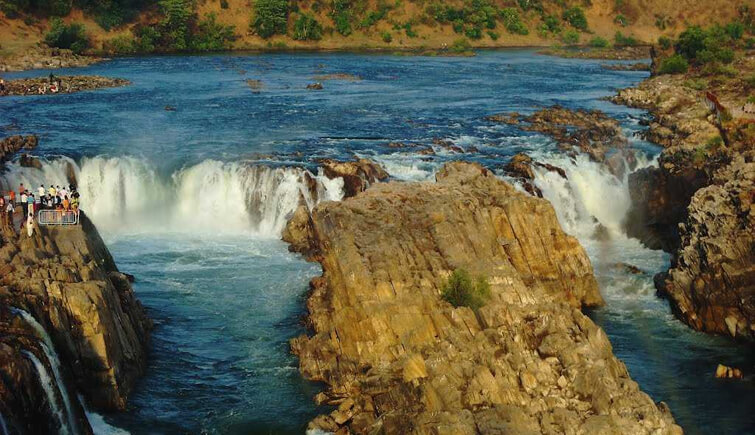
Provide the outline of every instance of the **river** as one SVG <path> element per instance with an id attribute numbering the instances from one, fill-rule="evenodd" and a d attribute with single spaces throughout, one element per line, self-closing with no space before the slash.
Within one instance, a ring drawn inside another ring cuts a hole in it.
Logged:
<path id="1" fill-rule="evenodd" d="M 32 133 L 40 136 L 40 147 L 33 153 L 45 160 L 42 171 L 12 165 L 3 176 L 5 183 L 64 184 L 68 165 L 77 174 L 83 208 L 96 223 L 121 269 L 138 277 L 133 287 L 155 322 L 149 368 L 132 395 L 127 412 L 95 417 L 97 431 L 143 433 L 300 433 L 318 411 L 311 399 L 321 386 L 302 380 L 286 341 L 304 331 L 301 320 L 309 278 L 320 274 L 319 266 L 288 252 L 279 232 L 303 195 L 308 204 L 342 198 L 342 183 L 318 175 L 317 158 L 370 157 L 383 164 L 395 180 L 427 180 L 443 162 L 458 159 L 477 161 L 499 173 L 512 154 L 525 152 L 566 169 L 570 180 L 539 171 L 535 182 L 554 205 L 564 230 L 578 237 L 591 255 L 607 306 L 589 314 L 609 335 L 616 355 L 625 362 L 633 378 L 654 400 L 667 402 L 677 420 L 688 433 L 742 433 L 755 431 L 755 388 L 752 383 L 712 379 L 718 362 L 750 369 L 755 362 L 751 348 L 692 331 L 671 316 L 667 302 L 656 297 L 651 276 L 668 265 L 668 255 L 646 249 L 624 235 L 620 224 L 629 205 L 627 183 L 586 159 L 570 160 L 559 153 L 553 141 L 546 136 L 483 120 L 486 115 L 514 111 L 525 113 L 550 105 L 603 110 L 620 121 L 643 165 L 650 165 L 660 149 L 633 136 L 647 114 L 601 100 L 621 88 L 638 84 L 648 73 L 601 69 L 601 62 L 544 57 L 527 50 L 484 51 L 471 58 L 343 54 L 234 54 L 121 58 L 76 70 L 60 70 L 56 74 L 96 74 L 130 79 L 131 86 L 66 95 L 0 98 L 0 126 L 6 134 Z M 360 80 L 325 80 L 321 92 L 305 89 L 318 75 L 350 73 Z M 436 145 L 434 156 L 419 153 L 436 138 L 449 140 L 469 152 L 458 154 Z M 610 241 L 595 240 L 593 215 L 610 232 Z M 305 189 L 305 171 L 317 179 L 316 199 Z M 633 276 L 614 266 L 621 261 L 638 267 L 644 272 Z M 6 79 L 49 73 L 30 71 L 5 75 Z M 249 87 L 246 80 L 261 80 L 260 89 Z M 405 143 L 403 149 L 388 145 L 392 141 Z"/>

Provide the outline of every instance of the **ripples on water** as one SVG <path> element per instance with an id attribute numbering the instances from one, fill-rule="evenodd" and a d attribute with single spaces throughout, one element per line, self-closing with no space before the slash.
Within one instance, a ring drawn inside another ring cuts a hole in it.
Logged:
<path id="1" fill-rule="evenodd" d="M 642 80 L 647 73 L 602 70 L 598 61 L 559 59 L 516 50 L 483 53 L 473 58 L 426 58 L 339 54 L 272 54 L 122 58 L 74 72 L 130 78 L 133 86 L 69 95 L 0 99 L 0 125 L 8 134 L 37 133 L 42 137 L 37 153 L 48 158 L 43 172 L 13 167 L 4 177 L 14 182 L 63 182 L 67 161 L 72 162 L 85 191 L 84 206 L 98 223 L 121 269 L 137 276 L 135 290 L 156 323 L 149 370 L 131 398 L 128 412 L 106 416 L 107 422 L 135 433 L 299 433 L 318 411 L 310 400 L 319 387 L 301 379 L 286 340 L 305 331 L 300 323 L 308 280 L 321 270 L 288 251 L 277 235 L 305 189 L 300 177 L 305 170 L 315 175 L 317 158 L 369 157 L 381 162 L 395 179 L 428 180 L 444 162 L 456 159 L 475 160 L 498 172 L 512 154 L 525 151 L 568 170 L 569 182 L 538 171 L 536 182 L 553 204 L 566 231 L 578 237 L 591 255 L 607 306 L 590 314 L 611 338 L 615 354 L 625 361 L 633 378 L 656 400 L 668 402 L 678 422 L 690 433 L 746 433 L 755 427 L 753 383 L 712 379 L 717 362 L 752 369 L 753 351 L 722 338 L 695 333 L 673 318 L 666 302 L 655 297 L 651 276 L 668 265 L 667 255 L 646 249 L 623 236 L 620 222 L 629 204 L 625 180 L 618 180 L 585 159 L 569 160 L 554 151 L 554 143 L 543 136 L 481 119 L 488 114 L 513 111 L 525 113 L 557 103 L 572 108 L 601 109 L 620 120 L 628 135 L 640 129 L 641 111 L 615 106 L 599 99 Z M 305 91 L 315 74 L 338 73 L 359 75 L 362 81 L 326 81 L 324 91 Z M 479 152 L 458 155 L 435 145 L 436 156 L 417 154 L 436 137 Z M 340 199 L 342 185 L 319 178 L 319 198 Z M 644 154 L 643 164 L 651 164 L 657 148 L 632 138 L 631 145 Z M 610 242 L 593 241 L 594 221 L 595 215 L 613 236 Z M 640 275 L 628 275 L 614 265 L 624 261 L 645 271 Z M 261 79 L 264 88 L 255 93 L 245 84 L 245 79 Z M 274 170 L 253 169 L 256 161 L 285 168 Z M 392 140 L 406 143 L 405 149 L 387 147 Z M 6 74 L 6 78 L 39 74 L 39 72 Z M 178 108 L 174 113 L 163 110 L 166 104 Z M 98 428 L 106 427 L 95 414 Z"/>

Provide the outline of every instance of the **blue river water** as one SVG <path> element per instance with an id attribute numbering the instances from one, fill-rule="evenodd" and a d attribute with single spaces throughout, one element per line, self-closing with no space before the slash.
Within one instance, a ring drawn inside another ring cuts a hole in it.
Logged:
<path id="1" fill-rule="evenodd" d="M 130 79 L 131 86 L 65 95 L 0 98 L 0 127 L 4 134 L 34 133 L 40 136 L 40 147 L 33 152 L 45 161 L 42 171 L 11 165 L 3 180 L 33 184 L 63 183 L 73 170 L 83 194 L 83 207 L 98 225 L 120 268 L 136 276 L 135 290 L 155 322 L 149 369 L 131 397 L 128 412 L 104 415 L 109 425 L 134 433 L 300 433 L 319 411 L 311 399 L 321 387 L 300 378 L 287 340 L 305 331 L 301 321 L 309 278 L 320 274 L 319 266 L 290 253 L 278 237 L 286 219 L 303 199 L 309 204 L 341 197 L 341 185 L 318 174 L 317 159 L 369 157 L 383 164 L 394 179 L 427 180 L 443 162 L 458 159 L 477 161 L 498 172 L 512 155 L 522 151 L 566 169 L 569 181 L 538 172 L 535 182 L 554 205 L 564 230 L 578 237 L 591 255 L 607 306 L 589 314 L 609 335 L 616 355 L 625 362 L 633 378 L 654 400 L 667 402 L 680 425 L 689 433 L 755 433 L 755 388 L 751 382 L 713 380 L 716 363 L 735 365 L 751 373 L 755 359 L 751 348 L 689 330 L 671 315 L 667 303 L 655 296 L 651 275 L 667 267 L 667 255 L 646 249 L 622 234 L 621 223 L 628 207 L 627 177 L 616 178 L 601 166 L 581 157 L 571 159 L 562 155 L 548 137 L 484 120 L 485 115 L 514 111 L 525 113 L 550 105 L 603 110 L 620 121 L 642 165 L 651 165 L 658 148 L 633 137 L 646 113 L 603 101 L 617 89 L 638 84 L 648 73 L 604 70 L 599 62 L 539 56 L 528 50 L 484 51 L 471 59 L 331 53 L 234 54 L 122 58 L 56 74 L 95 74 Z M 594 240 L 595 217 L 612 233 L 610 242 Z M 646 273 L 630 276 L 614 265 L 619 261 L 635 265 Z M 317 196 L 305 191 L 305 170 L 317 179 Z M 467 152 L 458 153 L 432 142 L 436 138 L 450 141 Z M 5 74 L 6 79 L 47 74 L 47 70 Z M 326 74 L 349 74 L 359 79 L 323 80 Z M 305 90 L 307 84 L 322 81 L 324 90 Z M 259 80 L 262 85 L 250 87 L 246 80 Z M 432 145 L 433 156 L 419 152 Z"/>

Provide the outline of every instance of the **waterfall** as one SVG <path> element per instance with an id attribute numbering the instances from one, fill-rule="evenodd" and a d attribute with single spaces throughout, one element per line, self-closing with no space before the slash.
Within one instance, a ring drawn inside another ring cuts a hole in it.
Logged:
<path id="1" fill-rule="evenodd" d="M 68 184 L 70 178 L 75 178 L 81 197 L 81 207 L 97 225 L 111 231 L 164 232 L 227 232 L 232 233 L 247 232 L 264 237 L 278 237 L 290 216 L 302 202 L 311 208 L 322 200 L 340 200 L 343 195 L 343 179 L 332 180 L 319 173 L 315 175 L 304 169 L 293 167 L 270 167 L 247 162 L 222 162 L 215 160 L 206 160 L 192 166 L 185 167 L 167 176 L 160 175 L 150 162 L 132 157 L 101 157 L 85 158 L 78 164 L 65 156 L 42 162 L 42 169 L 21 167 L 10 163 L 8 172 L 4 176 L 4 186 L 14 186 L 21 182 L 36 189 L 39 185 Z"/>
<path id="2" fill-rule="evenodd" d="M 59 406 L 52 381 L 45 367 L 37 357 L 29 351 L 23 350 L 22 352 L 34 365 L 39 377 L 39 380 L 46 394 L 48 402 L 53 413 L 56 417 L 60 425 L 62 433 L 67 434 L 71 433 L 70 427 L 67 423 L 62 411 Z"/>
<path id="3" fill-rule="evenodd" d="M 628 184 L 628 171 L 621 177 L 615 176 L 606 165 L 590 160 L 588 156 L 581 154 L 573 158 L 559 154 L 555 155 L 539 156 L 536 160 L 545 161 L 564 170 L 567 176 L 566 180 L 557 173 L 538 166 L 533 167 L 535 175 L 535 185 L 542 191 L 544 198 L 551 202 L 557 214 L 559 221 L 566 232 L 577 237 L 583 244 L 586 240 L 595 238 L 601 224 L 612 238 L 625 238 L 622 222 L 631 206 Z M 638 167 L 648 166 L 653 163 L 642 155 L 637 155 Z"/>
<path id="4" fill-rule="evenodd" d="M 63 380 L 60 367 L 60 362 L 51 340 L 45 329 L 31 314 L 24 310 L 12 306 L 11 311 L 16 314 L 20 315 L 35 331 L 42 340 L 41 346 L 52 369 L 56 384 L 62 398 L 66 413 L 68 426 L 73 434 L 78 433 L 78 425 L 71 404 L 67 389 Z"/>
<path id="5" fill-rule="evenodd" d="M 0 413 L 0 429 L 2 429 L 2 435 L 9 435 L 9 434 L 6 423 L 4 417 L 2 413 Z"/>

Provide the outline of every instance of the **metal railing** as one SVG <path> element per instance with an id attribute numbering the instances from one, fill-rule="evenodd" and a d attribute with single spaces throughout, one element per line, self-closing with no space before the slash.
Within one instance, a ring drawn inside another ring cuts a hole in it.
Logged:
<path id="1" fill-rule="evenodd" d="M 39 210 L 37 220 L 39 225 L 74 225 L 79 224 L 79 213 L 71 210 Z"/>

